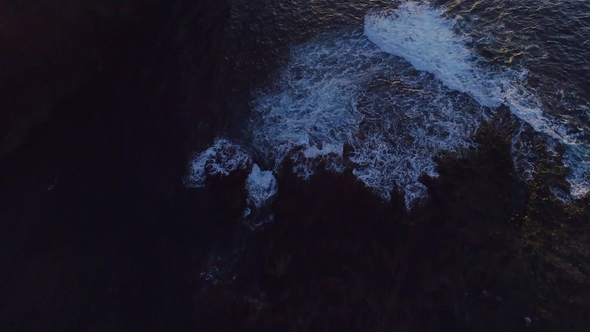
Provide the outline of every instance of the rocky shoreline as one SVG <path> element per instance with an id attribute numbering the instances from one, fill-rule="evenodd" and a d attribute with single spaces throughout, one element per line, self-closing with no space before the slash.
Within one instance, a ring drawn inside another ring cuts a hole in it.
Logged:
<path id="1" fill-rule="evenodd" d="M 13 123 L 3 122 L 0 128 L 17 128 L 19 140 L 5 140 L 0 168 L 0 331 L 152 331 L 191 330 L 208 331 L 357 330 L 370 331 L 411 330 L 468 331 L 585 331 L 590 322 L 590 223 L 590 198 L 563 203 L 552 194 L 550 186 L 564 184 L 564 169 L 549 163 L 540 165 L 532 182 L 524 183 L 514 174 L 509 139 L 514 123 L 509 114 L 501 109 L 496 118 L 478 131 L 478 149 L 440 158 L 437 179 L 422 178 L 429 189 L 429 200 L 408 212 L 399 192 L 386 204 L 351 175 L 319 172 L 307 182 L 286 171 L 279 176 L 279 192 L 272 206 L 274 221 L 253 228 L 240 222 L 244 201 L 243 177 L 219 180 L 213 190 L 184 188 L 182 181 L 188 160 L 195 146 L 206 146 L 218 131 L 230 128 L 244 115 L 229 113 L 227 77 L 230 68 L 224 54 L 236 52 L 222 41 L 230 9 L 225 2 L 143 2 L 127 8 L 124 0 L 99 11 L 109 23 L 101 36 L 78 45 L 100 45 L 72 47 L 42 73 L 28 67 L 18 81 L 10 81 L 18 72 L 2 75 L 2 92 L 13 91 L 5 109 L 14 117 L 31 95 L 39 98 Z M 42 83 L 54 78 L 55 71 L 68 72 L 56 91 L 29 84 L 37 76 Z M 17 149 L 13 149 L 30 126 L 37 127 Z M 219 271 L 212 279 L 202 275 L 210 267 Z"/>
<path id="2" fill-rule="evenodd" d="M 238 279 L 220 279 L 201 290 L 196 298 L 202 323 L 210 329 L 263 331 L 286 330 L 364 330 L 519 331 L 560 331 L 566 329 L 581 331 L 587 326 L 589 307 L 586 298 L 590 289 L 588 281 L 588 199 L 564 205 L 547 191 L 548 179 L 539 176 L 538 181 L 529 186 L 515 178 L 508 138 L 512 126 L 509 114 L 501 111 L 505 126 L 487 124 L 478 133 L 479 148 L 462 157 L 448 156 L 440 160 L 439 179 L 425 179 L 432 197 L 423 205 L 407 214 L 401 195 L 397 197 L 398 204 L 384 204 L 350 174 L 322 174 L 304 182 L 288 172 L 280 179 L 280 192 L 273 206 L 275 221 L 250 238 L 238 262 L 226 272 Z M 544 174 L 551 177 L 554 170 L 547 170 Z"/>

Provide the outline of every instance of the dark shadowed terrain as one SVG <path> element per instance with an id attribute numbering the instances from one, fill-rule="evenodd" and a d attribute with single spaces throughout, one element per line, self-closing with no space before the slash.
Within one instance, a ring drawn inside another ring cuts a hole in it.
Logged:
<path id="1" fill-rule="evenodd" d="M 255 19 L 235 17 L 237 3 L 217 1 L 63 1 L 23 5 L 1 0 L 0 13 L 0 331 L 587 331 L 590 324 L 590 197 L 564 204 L 550 193 L 550 184 L 564 182 L 564 167 L 541 163 L 535 182 L 523 183 L 514 173 L 508 137 L 515 120 L 504 108 L 477 133 L 478 147 L 461 156 L 449 154 L 439 158 L 439 179 L 423 178 L 431 198 L 408 213 L 400 192 L 385 204 L 350 173 L 318 172 L 307 182 L 283 168 L 278 194 L 271 206 L 275 221 L 253 230 L 238 222 L 244 207 L 244 174 L 214 181 L 210 189 L 189 189 L 182 183 L 192 151 L 206 147 L 220 130 L 234 135 L 246 115 L 236 111 L 254 87 L 287 57 L 288 49 L 273 48 L 245 37 L 260 27 Z M 221 271 L 213 279 L 202 275 L 212 265 Z M 267 59 L 268 67 L 252 65 L 250 59 Z M 243 25 L 242 35 L 230 34 L 238 21 Z M 309 38 L 303 28 L 290 42 Z"/>

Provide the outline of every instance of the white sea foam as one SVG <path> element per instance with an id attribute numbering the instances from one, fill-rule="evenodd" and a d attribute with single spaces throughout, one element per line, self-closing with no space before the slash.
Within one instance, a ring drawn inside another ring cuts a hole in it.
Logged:
<path id="1" fill-rule="evenodd" d="M 240 145 L 223 138 L 217 138 L 211 147 L 195 156 L 191 162 L 188 176 L 185 180 L 185 185 L 189 187 L 201 188 L 206 185 L 207 176 L 219 176 L 223 177 L 240 170 L 245 171 L 251 167 L 251 171 L 246 179 L 245 187 L 249 194 L 247 200 L 249 206 L 254 208 L 259 209 L 266 204 L 276 195 L 278 188 L 277 181 L 271 171 L 262 171 L 259 166 L 253 162 L 250 154 Z M 250 214 L 251 209 L 247 208 L 244 212 L 244 218 Z"/>
<path id="2" fill-rule="evenodd" d="M 480 104 L 490 107 L 496 107 L 500 105 L 499 97 L 502 88 L 490 81 L 488 76 L 480 71 L 474 66 L 479 61 L 466 46 L 467 39 L 454 33 L 454 22 L 443 17 L 443 9 L 433 7 L 427 4 L 412 2 L 405 2 L 396 11 L 373 12 L 365 17 L 365 35 L 383 51 L 402 57 L 409 62 L 418 70 L 429 72 L 451 89 L 464 92 L 469 92 Z"/>
<path id="3" fill-rule="evenodd" d="M 293 48 L 291 62 L 283 71 L 277 90 L 258 92 L 253 103 L 252 135 L 255 147 L 278 167 L 286 157 L 293 159 L 294 171 L 304 178 L 309 177 L 322 159 L 331 171 L 341 171 L 349 167 L 358 178 L 386 200 L 395 184 L 404 190 L 407 207 L 418 199 L 426 197 L 427 189 L 418 179 L 424 174 L 433 177 L 438 176 L 433 158 L 443 151 L 459 151 L 471 145 L 470 138 L 481 122 L 484 111 L 471 97 L 455 93 L 428 74 L 417 71 L 407 62 L 383 52 L 359 31 L 324 38 Z M 438 29 L 448 29 L 447 22 L 437 17 Z M 351 146 L 351 152 L 345 157 L 342 152 L 345 144 Z"/>
<path id="4" fill-rule="evenodd" d="M 324 43 L 311 43 L 294 48 L 292 54 L 293 60 L 284 71 L 280 84 L 280 91 L 260 94 L 254 101 L 253 135 L 254 143 L 267 158 L 277 161 L 277 165 L 297 147 L 303 152 L 303 157 L 310 159 L 314 157 L 332 155 L 338 158 L 342 153 L 343 144 L 352 140 L 363 117 L 356 109 L 355 96 L 358 89 L 357 84 L 365 84 L 372 76 L 372 57 L 376 50 L 368 41 L 358 37 L 328 41 Z M 366 68 L 365 73 L 358 68 Z"/>
<path id="5" fill-rule="evenodd" d="M 365 19 L 365 35 L 383 51 L 403 57 L 419 70 L 430 72 L 447 87 L 470 95 L 481 105 L 494 108 L 502 104 L 507 105 L 513 114 L 530 125 L 537 132 L 547 135 L 566 147 L 564 162 L 569 169 L 567 179 L 571 186 L 571 193 L 574 198 L 579 198 L 590 192 L 590 145 L 579 141 L 582 131 L 566 125 L 561 121 L 545 113 L 537 96 L 524 85 L 526 71 L 502 70 L 494 70 L 482 65 L 483 61 L 469 51 L 466 45 L 467 40 L 454 32 L 454 21 L 444 18 L 444 8 L 435 8 L 426 4 L 414 2 L 405 2 L 394 12 L 370 13 Z"/>
<path id="6" fill-rule="evenodd" d="M 576 199 L 586 196 L 590 191 L 590 146 L 587 144 L 577 144 L 573 143 L 568 145 L 564 156 L 564 165 L 569 168 L 570 172 L 567 177 L 567 180 L 570 184 L 570 192 L 572 197 Z"/>
<path id="7" fill-rule="evenodd" d="M 205 186 L 207 175 L 216 176 L 227 176 L 231 173 L 237 170 L 246 170 L 252 163 L 251 157 L 240 145 L 233 143 L 226 139 L 220 138 L 216 138 L 212 146 L 206 150 L 194 156 L 190 164 L 189 173 L 185 180 L 186 187 L 193 187 L 200 188 Z"/>
<path id="8" fill-rule="evenodd" d="M 565 147 L 564 162 L 569 169 L 568 178 L 573 199 L 581 197 L 589 192 L 590 147 L 579 140 L 580 130 L 569 128 L 545 113 L 537 96 L 525 87 L 526 71 L 495 68 L 471 52 L 467 40 L 456 33 L 455 22 L 445 17 L 443 9 L 413 2 L 405 2 L 396 11 L 374 12 L 367 15 L 363 31 L 350 31 L 323 37 L 293 48 L 290 63 L 283 69 L 281 77 L 271 89 L 253 92 L 251 128 L 252 147 L 276 170 L 287 157 L 292 161 L 293 170 L 303 178 L 310 178 L 319 164 L 336 173 L 350 168 L 354 175 L 386 200 L 395 185 L 403 190 L 408 208 L 416 201 L 427 196 L 427 189 L 419 180 L 422 175 L 437 177 L 435 157 L 444 151 L 459 152 L 473 145 L 472 137 L 479 126 L 500 105 L 505 104 L 513 114 L 533 129 Z M 187 183 L 201 187 L 207 174 L 225 174 L 253 162 L 248 154 L 226 140 L 216 140 L 215 145 L 195 158 Z M 256 164 L 247 180 L 250 194 L 249 205 L 254 208 L 276 195 L 276 182 L 271 171 L 261 171 Z M 516 166 L 526 180 L 533 177 L 535 156 L 533 147 L 520 130 L 512 140 Z M 344 153 L 344 146 L 351 148 Z"/>
<path id="9" fill-rule="evenodd" d="M 249 194 L 248 201 L 249 205 L 259 209 L 266 204 L 268 204 L 276 194 L 278 189 L 277 181 L 271 171 L 262 171 L 257 164 L 254 164 L 251 171 L 246 180 L 246 188 Z"/>

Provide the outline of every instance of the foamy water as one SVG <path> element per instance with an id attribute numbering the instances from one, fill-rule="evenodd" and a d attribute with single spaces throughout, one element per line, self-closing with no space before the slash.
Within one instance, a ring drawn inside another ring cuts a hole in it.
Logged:
<path id="1" fill-rule="evenodd" d="M 283 73 L 278 92 L 258 94 L 254 102 L 253 139 L 255 147 L 278 166 L 286 156 L 294 160 L 296 172 L 305 178 L 312 174 L 319 160 L 329 160 L 328 164 L 335 172 L 350 168 L 357 177 L 385 199 L 389 199 L 389 195 L 395 184 L 403 189 L 408 207 L 417 199 L 426 197 L 427 189 L 418 179 L 423 174 L 436 177 L 434 157 L 442 151 L 455 151 L 470 146 L 469 139 L 480 123 L 481 107 L 468 97 L 456 94 L 428 74 L 417 71 L 407 62 L 383 52 L 359 31 L 330 37 L 294 48 L 292 52 L 292 61 Z M 342 152 L 346 143 L 353 149 L 345 160 Z"/>
<path id="2" fill-rule="evenodd" d="M 226 177 L 231 175 L 238 171 L 250 171 L 245 183 L 246 190 L 248 191 L 248 206 L 244 212 L 244 217 L 248 216 L 253 209 L 259 209 L 273 199 L 278 190 L 278 186 L 277 181 L 272 172 L 261 170 L 257 164 L 253 163 L 251 155 L 241 145 L 222 138 L 218 138 L 214 140 L 213 145 L 204 151 L 194 156 L 189 166 L 189 171 L 184 183 L 188 187 L 202 188 L 206 186 L 207 177 Z"/>
<path id="3" fill-rule="evenodd" d="M 373 12 L 367 15 L 365 19 L 364 32 L 368 39 L 385 52 L 402 57 L 418 70 L 429 72 L 451 89 L 464 92 L 468 92 L 482 105 L 495 108 L 502 104 L 500 99 L 501 87 L 490 80 L 489 75 L 477 69 L 478 58 L 465 46 L 468 39 L 454 33 L 454 22 L 443 17 L 443 10 L 421 3 L 405 2 L 397 10 L 384 12 Z"/>
<path id="4" fill-rule="evenodd" d="M 565 149 L 564 158 L 571 197 L 578 198 L 590 192 L 590 146 L 580 140 L 582 132 L 545 113 L 538 98 L 526 85 L 526 70 L 497 68 L 475 55 L 468 46 L 469 41 L 456 32 L 455 21 L 444 17 L 444 9 L 413 2 L 405 2 L 395 11 L 370 12 L 366 17 L 363 30 L 351 30 L 318 37 L 312 41 L 292 48 L 290 63 L 282 69 L 280 78 L 271 88 L 253 92 L 250 146 L 275 171 L 289 158 L 295 172 L 304 179 L 309 178 L 320 164 L 333 172 L 341 172 L 349 168 L 356 177 L 384 199 L 389 199 L 394 186 L 404 191 L 407 208 L 427 196 L 427 188 L 418 180 L 424 175 L 437 178 L 435 157 L 446 151 L 459 153 L 474 145 L 472 137 L 482 123 L 488 120 L 497 107 L 504 105 L 523 123 L 511 139 L 516 171 L 526 180 L 533 179 L 536 157 L 530 135 L 544 135 L 550 144 L 558 144 Z M 190 184 L 203 184 L 206 174 L 221 174 L 254 163 L 243 149 L 229 146 L 223 141 L 216 141 L 215 145 L 194 159 Z M 246 186 L 253 196 L 248 203 L 254 208 L 270 200 L 276 191 L 276 181 L 271 171 L 262 171 L 254 164 Z M 559 191 L 559 199 L 568 196 Z"/>
<path id="5" fill-rule="evenodd" d="M 258 209 L 271 201 L 278 191 L 278 185 L 276 179 L 271 171 L 262 171 L 257 164 L 254 164 L 251 171 L 246 180 L 246 188 L 249 194 L 248 203 L 253 207 Z"/>
<path id="6" fill-rule="evenodd" d="M 252 161 L 250 155 L 240 146 L 226 139 L 220 138 L 216 138 L 212 146 L 200 153 L 194 156 L 189 166 L 189 172 L 184 182 L 187 187 L 193 187 L 200 188 L 205 187 L 207 176 L 218 176 L 222 177 L 227 176 L 238 170 L 245 170 L 252 166 Z"/>
<path id="7" fill-rule="evenodd" d="M 516 117 L 527 123 L 538 133 L 547 135 L 565 147 L 564 164 L 569 170 L 567 179 L 571 187 L 570 191 L 573 198 L 579 198 L 590 192 L 590 145 L 580 140 L 583 132 L 564 123 L 562 119 L 553 118 L 544 112 L 539 98 L 523 84 L 527 71 L 505 70 L 493 69 L 482 60 L 472 54 L 465 45 L 467 40 L 453 32 L 454 21 L 444 18 L 444 9 L 416 2 L 405 2 L 396 12 L 374 13 L 367 15 L 365 22 L 365 35 L 383 51 L 402 57 L 413 65 L 416 69 L 430 72 L 447 87 L 470 95 L 481 105 L 494 108 L 504 103 Z"/>
<path id="8" fill-rule="evenodd" d="M 360 31 L 354 31 L 324 38 L 293 48 L 291 62 L 284 70 L 277 90 L 259 92 L 253 101 L 254 115 L 252 122 L 253 143 L 256 149 L 278 167 L 285 158 L 292 158 L 296 172 L 305 178 L 311 175 L 320 160 L 326 161 L 330 170 L 339 171 L 350 168 L 357 177 L 384 199 L 388 199 L 395 184 L 404 191 L 408 208 L 418 199 L 427 197 L 427 189 L 418 179 L 424 174 L 433 177 L 438 176 L 433 158 L 443 151 L 459 151 L 472 145 L 470 139 L 482 120 L 485 113 L 481 106 L 468 96 L 457 94 L 429 74 L 416 70 L 410 63 L 383 51 Z M 449 29 L 447 22 L 437 17 L 439 28 Z M 345 158 L 342 152 L 345 145 L 351 146 L 351 151 Z M 456 52 L 465 52 L 463 48 L 454 47 Z"/>
<path id="9" fill-rule="evenodd" d="M 505 104 L 514 115 L 532 127 L 534 131 L 550 137 L 566 147 L 565 164 L 570 170 L 567 178 L 571 185 L 571 194 L 575 199 L 588 193 L 588 146 L 577 142 L 580 133 L 544 113 L 538 97 L 525 87 L 526 70 L 494 68 L 472 52 L 466 44 L 470 41 L 456 33 L 454 21 L 444 18 L 444 9 L 414 2 L 405 2 L 395 11 L 373 12 L 366 16 L 363 34 L 352 32 L 328 36 L 294 48 L 291 62 L 283 71 L 278 90 L 256 93 L 254 102 L 253 135 L 255 147 L 277 166 L 287 157 L 293 159 L 296 172 L 305 178 L 312 175 L 318 159 L 331 158 L 329 164 L 336 172 L 350 167 L 356 176 L 387 200 L 394 183 L 404 190 L 408 208 L 415 200 L 426 197 L 426 188 L 418 179 L 424 174 L 436 178 L 436 164 L 432 158 L 444 151 L 459 151 L 472 145 L 471 137 L 480 124 L 500 105 Z M 523 178 L 532 179 L 534 158 L 529 142 L 521 141 L 519 136 L 512 140 L 520 146 L 514 149 L 517 167 L 523 172 Z M 341 148 L 347 143 L 354 151 L 344 160 Z"/>

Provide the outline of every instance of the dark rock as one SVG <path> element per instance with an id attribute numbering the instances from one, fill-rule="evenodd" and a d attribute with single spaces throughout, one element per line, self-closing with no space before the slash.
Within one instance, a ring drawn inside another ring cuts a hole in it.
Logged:
<path id="1" fill-rule="evenodd" d="M 24 3 L 2 0 L 0 4 L 0 91 L 0 150 L 0 156 L 16 148 L 32 128 L 41 121 L 47 121 L 54 103 L 64 96 L 74 93 L 95 74 L 107 65 L 113 54 L 115 41 L 123 30 L 141 18 L 144 13 L 154 6 L 156 0 L 130 1 L 108 1 L 104 0 L 74 1 L 63 0 L 50 2 L 38 1 Z"/>
<path id="2" fill-rule="evenodd" d="M 47 119 L 16 149 L 0 158 L 0 331 L 181 330 L 194 326 L 193 297 L 199 288 L 200 269 L 214 243 L 229 242 L 225 225 L 213 222 L 222 211 L 204 194 L 185 189 L 182 183 L 189 155 L 187 146 L 193 147 L 191 120 L 197 118 L 201 128 L 196 138 L 211 137 L 219 113 L 211 112 L 208 81 L 216 66 L 218 48 L 209 33 L 219 35 L 228 12 L 224 2 L 162 1 L 129 2 L 129 10 L 123 8 L 124 1 L 59 2 L 14 10 L 29 23 L 20 32 L 30 37 L 31 44 L 10 44 L 19 39 L 0 28 L 2 41 L 1 66 L 15 66 L 0 71 L 2 86 L 0 130 L 24 133 L 35 117 Z M 3 142 L 4 146 L 16 146 L 17 140 Z M 216 17 L 200 22 L 199 17 L 209 15 Z M 180 51 L 185 48 L 195 52 L 188 55 Z M 110 4 L 97 9 L 93 5 Z M 19 57 L 17 51 L 28 55 Z"/>

